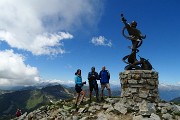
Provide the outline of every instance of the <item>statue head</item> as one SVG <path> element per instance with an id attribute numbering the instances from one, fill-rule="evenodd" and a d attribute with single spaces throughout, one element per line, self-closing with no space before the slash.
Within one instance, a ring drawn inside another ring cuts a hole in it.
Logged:
<path id="1" fill-rule="evenodd" d="M 136 21 L 132 21 L 130 25 L 132 25 L 130 26 L 136 28 L 137 24 L 137 22 Z"/>

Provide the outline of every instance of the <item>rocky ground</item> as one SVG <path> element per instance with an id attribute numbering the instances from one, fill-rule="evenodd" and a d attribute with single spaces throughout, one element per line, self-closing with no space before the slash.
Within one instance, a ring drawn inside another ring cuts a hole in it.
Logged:
<path id="1" fill-rule="evenodd" d="M 180 106 L 175 104 L 171 103 L 164 102 L 162 101 L 158 103 L 147 103 L 145 100 L 141 103 L 134 104 L 133 102 L 131 103 L 127 103 L 121 98 L 107 98 L 103 101 L 97 103 L 94 99 L 91 103 L 89 103 L 88 98 L 85 98 L 82 104 L 76 107 L 74 106 L 75 100 L 75 99 L 64 100 L 60 100 L 56 102 L 46 106 L 43 106 L 36 110 L 30 113 L 29 114 L 25 113 L 21 116 L 19 118 L 15 118 L 12 120 L 180 120 Z"/>

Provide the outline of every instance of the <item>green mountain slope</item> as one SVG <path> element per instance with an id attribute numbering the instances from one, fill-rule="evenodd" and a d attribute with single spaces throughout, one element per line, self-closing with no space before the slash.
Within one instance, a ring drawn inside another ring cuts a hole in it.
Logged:
<path id="1" fill-rule="evenodd" d="M 4 116 L 14 117 L 15 113 L 18 107 L 23 112 L 29 112 L 34 110 L 43 105 L 46 105 L 50 103 L 51 102 L 56 101 L 60 99 L 65 99 L 74 97 L 74 93 L 71 92 L 71 90 L 69 90 L 60 85 L 54 85 L 56 86 L 51 86 L 45 87 L 41 89 L 31 90 L 27 90 L 17 91 L 10 93 L 0 95 L 0 117 L 1 115 L 0 119 L 4 119 Z"/>
<path id="2" fill-rule="evenodd" d="M 180 104 L 180 97 L 176 98 L 170 101 L 178 104 Z"/>

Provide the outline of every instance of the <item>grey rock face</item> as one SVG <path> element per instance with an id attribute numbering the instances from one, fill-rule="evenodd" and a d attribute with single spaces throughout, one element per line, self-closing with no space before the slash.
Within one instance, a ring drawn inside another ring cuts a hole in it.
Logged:
<path id="1" fill-rule="evenodd" d="M 172 120 L 172 115 L 171 115 L 168 113 L 164 114 L 163 113 L 162 118 L 164 118 L 166 120 Z"/>
<path id="2" fill-rule="evenodd" d="M 152 120 L 161 120 L 159 116 L 153 113 L 152 113 L 150 117 Z"/>
<path id="3" fill-rule="evenodd" d="M 117 103 L 115 103 L 114 108 L 115 109 L 121 113 L 124 114 L 128 113 L 127 112 L 127 108 L 124 106 L 125 105 L 119 102 Z"/>
<path id="4" fill-rule="evenodd" d="M 139 106 L 139 113 L 143 116 L 150 116 L 152 113 L 156 113 L 156 111 L 155 107 L 153 103 L 148 103 L 147 101 L 143 100 L 143 101 Z"/>

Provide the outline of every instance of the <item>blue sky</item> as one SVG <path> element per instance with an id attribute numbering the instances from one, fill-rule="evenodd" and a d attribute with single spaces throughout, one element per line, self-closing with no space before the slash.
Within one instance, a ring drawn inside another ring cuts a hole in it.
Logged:
<path id="1" fill-rule="evenodd" d="M 58 81 L 66 84 L 73 83 L 75 71 L 80 68 L 82 72 L 83 81 L 87 81 L 87 75 L 93 65 L 98 73 L 101 70 L 102 66 L 106 66 L 111 75 L 111 84 L 120 84 L 119 79 L 119 73 L 123 71 L 126 64 L 122 62 L 122 58 L 131 52 L 127 47 L 131 45 L 131 41 L 127 40 L 122 36 L 121 31 L 124 26 L 121 21 L 120 14 L 123 13 L 128 22 L 135 20 L 138 24 L 137 28 L 141 30 L 141 32 L 147 36 L 139 50 L 138 55 L 148 59 L 159 74 L 159 79 L 160 83 L 173 84 L 180 84 L 179 78 L 179 70 L 180 64 L 178 64 L 179 57 L 180 33 L 179 29 L 180 27 L 179 0 L 157 0 L 146 1 L 144 0 L 96 0 L 46 0 L 46 4 L 41 0 L 37 1 L 33 0 L 13 0 L 0 0 L 0 6 L 2 10 L 0 14 L 0 86 L 13 85 L 32 85 L 44 81 Z"/>

